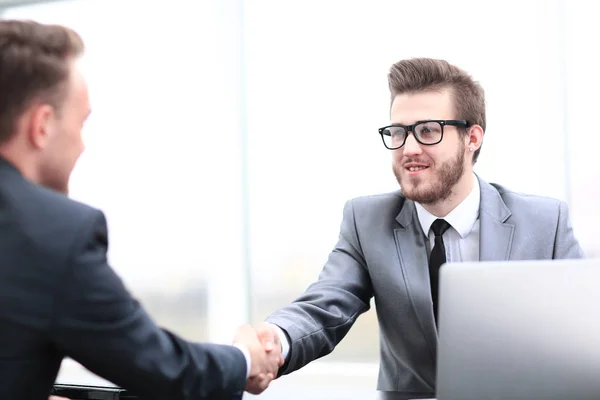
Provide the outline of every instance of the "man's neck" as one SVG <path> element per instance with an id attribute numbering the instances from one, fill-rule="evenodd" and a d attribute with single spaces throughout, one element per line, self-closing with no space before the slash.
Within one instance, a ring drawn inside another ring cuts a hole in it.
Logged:
<path id="1" fill-rule="evenodd" d="M 14 167 L 27 179 L 36 183 L 38 178 L 36 169 L 25 154 L 22 152 L 17 151 L 11 143 L 4 143 L 0 148 L 0 155 L 3 159 Z"/>
<path id="2" fill-rule="evenodd" d="M 449 197 L 439 202 L 428 204 L 421 204 L 425 210 L 439 218 L 443 218 L 446 216 L 462 202 L 464 201 L 471 192 L 473 188 L 475 178 L 472 170 L 468 170 L 463 175 L 459 181 L 452 190 L 452 192 Z"/>

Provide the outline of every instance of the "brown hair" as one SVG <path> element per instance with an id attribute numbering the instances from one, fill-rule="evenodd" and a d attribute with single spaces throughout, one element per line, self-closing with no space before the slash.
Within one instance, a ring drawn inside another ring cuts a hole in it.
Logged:
<path id="1" fill-rule="evenodd" d="M 454 99 L 457 119 L 466 119 L 470 125 L 480 125 L 484 132 L 486 127 L 485 97 L 483 88 L 464 71 L 446 61 L 427 58 L 414 58 L 400 61 L 391 66 L 388 76 L 388 80 L 392 103 L 396 96 L 400 94 L 420 92 L 450 88 Z M 480 152 L 480 148 L 473 154 L 473 164 L 477 161 Z"/>
<path id="2" fill-rule="evenodd" d="M 81 38 L 74 30 L 58 25 L 48 25 L 30 21 L 6 20 L 0 20 L 0 143 L 8 141 L 15 128 L 16 121 L 25 110 L 34 102 L 38 102 L 50 104 L 59 112 L 66 96 L 68 79 L 70 71 L 70 61 L 84 53 L 84 44 Z"/>

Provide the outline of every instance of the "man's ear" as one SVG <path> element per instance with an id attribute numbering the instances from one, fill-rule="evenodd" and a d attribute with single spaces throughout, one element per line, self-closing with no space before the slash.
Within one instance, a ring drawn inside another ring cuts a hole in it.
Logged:
<path id="1" fill-rule="evenodd" d="M 483 136 L 484 132 L 480 125 L 474 125 L 469 127 L 467 131 L 467 139 L 466 143 L 467 147 L 470 152 L 474 152 L 480 148 L 482 144 L 483 140 Z"/>
<path id="2" fill-rule="evenodd" d="M 48 104 L 41 104 L 36 106 L 32 107 L 27 118 L 27 129 L 29 141 L 35 148 L 42 149 L 46 147 L 50 139 L 53 129 L 56 117 L 54 108 Z"/>

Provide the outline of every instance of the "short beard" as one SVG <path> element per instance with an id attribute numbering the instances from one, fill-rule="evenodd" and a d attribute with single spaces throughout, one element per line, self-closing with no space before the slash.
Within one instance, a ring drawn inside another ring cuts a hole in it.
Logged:
<path id="1" fill-rule="evenodd" d="M 465 168 L 464 164 L 465 148 L 460 144 L 455 157 L 436 167 L 435 175 L 431 181 L 424 181 L 420 178 L 406 176 L 405 178 L 411 182 L 407 189 L 403 188 L 402 181 L 403 165 L 393 166 L 393 171 L 405 197 L 418 203 L 426 205 L 434 205 L 447 199 L 452 195 L 454 187 L 460 180 L 464 173 Z"/>

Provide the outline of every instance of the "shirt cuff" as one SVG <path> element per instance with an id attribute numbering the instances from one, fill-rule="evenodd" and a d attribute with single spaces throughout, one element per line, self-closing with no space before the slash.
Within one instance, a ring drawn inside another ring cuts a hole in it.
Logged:
<path id="1" fill-rule="evenodd" d="M 243 353 L 243 354 L 246 360 L 246 367 L 247 365 L 246 374 L 246 379 L 248 379 L 250 375 L 251 369 L 251 356 L 249 351 L 247 347 L 244 345 L 237 343 L 232 345 L 236 347 Z"/>
<path id="2" fill-rule="evenodd" d="M 278 326 L 274 324 L 270 323 L 275 329 L 280 339 L 282 355 L 286 362 L 289 354 L 290 347 L 290 343 L 289 343 L 286 335 L 282 329 Z"/>

